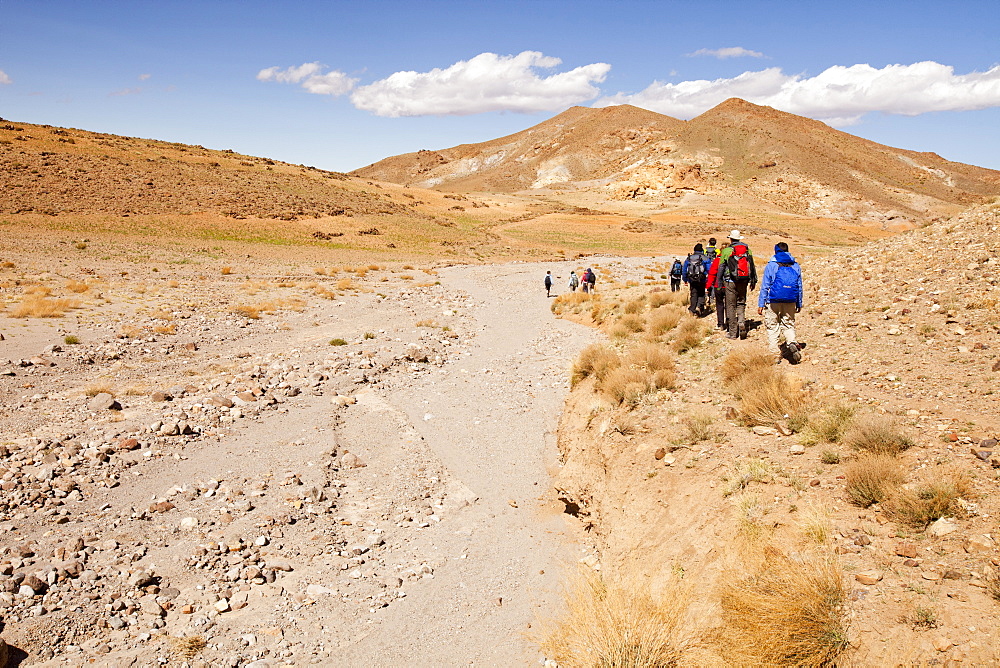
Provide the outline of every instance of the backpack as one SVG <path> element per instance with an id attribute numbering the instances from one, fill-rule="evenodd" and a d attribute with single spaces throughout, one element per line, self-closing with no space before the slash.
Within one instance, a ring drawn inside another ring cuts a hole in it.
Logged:
<path id="1" fill-rule="evenodd" d="M 776 272 L 770 286 L 767 298 L 769 302 L 774 302 L 797 303 L 799 298 L 798 281 L 798 275 L 792 264 L 779 264 Z"/>
<path id="2" fill-rule="evenodd" d="M 717 248 L 713 246 L 709 246 L 705 251 L 705 254 L 710 263 L 718 256 Z"/>
<path id="3" fill-rule="evenodd" d="M 744 243 L 738 243 L 733 246 L 732 254 L 728 258 L 726 267 L 729 280 L 736 282 L 749 282 L 752 276 L 751 261 L 749 257 L 749 249 Z"/>
<path id="4" fill-rule="evenodd" d="M 670 272 L 670 275 L 675 278 L 681 278 L 682 274 L 682 264 L 679 260 L 675 260 Z"/>
<path id="5" fill-rule="evenodd" d="M 700 253 L 692 253 L 688 258 L 687 281 L 690 283 L 704 283 L 706 279 L 706 273 L 704 265 L 704 256 Z"/>
<path id="6" fill-rule="evenodd" d="M 576 288 L 579 284 L 579 280 L 576 274 L 571 275 L 570 283 L 571 287 Z"/>

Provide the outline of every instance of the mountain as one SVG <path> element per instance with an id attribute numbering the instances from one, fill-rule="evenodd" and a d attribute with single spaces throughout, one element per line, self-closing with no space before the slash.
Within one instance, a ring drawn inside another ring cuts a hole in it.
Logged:
<path id="1" fill-rule="evenodd" d="M 802 215 L 887 221 L 897 219 L 926 220 L 1000 195 L 1000 172 L 946 160 L 937 155 L 888 147 L 832 128 L 820 122 L 733 98 L 687 122 L 627 105 L 598 108 L 575 107 L 527 130 L 491 141 L 391 157 L 352 172 L 356 176 L 415 186 L 465 192 L 501 192 L 586 190 L 601 193 L 606 199 L 663 202 L 693 193 L 737 206 L 772 209 Z"/>

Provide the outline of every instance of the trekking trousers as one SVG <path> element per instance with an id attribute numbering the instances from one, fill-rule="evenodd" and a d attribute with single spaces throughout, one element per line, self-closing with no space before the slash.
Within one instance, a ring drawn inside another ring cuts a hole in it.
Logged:
<path id="1" fill-rule="evenodd" d="M 670 280 L 671 288 L 671 292 L 675 292 L 680 290 L 681 278 L 671 278 Z"/>
<path id="2" fill-rule="evenodd" d="M 735 282 L 725 281 L 726 307 L 726 317 L 728 324 L 728 333 L 730 337 L 738 337 L 740 330 L 745 328 L 745 315 L 747 295 L 749 284 L 748 282 Z"/>
<path id="3" fill-rule="evenodd" d="M 694 315 L 699 315 L 705 311 L 705 283 L 689 282 L 690 294 L 690 300 L 689 309 Z"/>
<path id="4" fill-rule="evenodd" d="M 780 354 L 779 340 L 783 338 L 786 344 L 796 342 L 795 324 L 796 304 L 788 302 L 771 302 L 765 308 L 763 316 L 767 334 L 769 351 L 776 355 Z"/>
<path id="5" fill-rule="evenodd" d="M 717 324 L 720 329 L 726 326 L 727 311 L 726 306 L 726 293 L 724 289 L 720 288 L 715 288 L 714 293 L 716 305 Z"/>

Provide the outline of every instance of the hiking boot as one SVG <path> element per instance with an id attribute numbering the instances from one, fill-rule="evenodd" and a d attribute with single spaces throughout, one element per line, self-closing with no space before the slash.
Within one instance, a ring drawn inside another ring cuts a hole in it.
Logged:
<path id="1" fill-rule="evenodd" d="M 738 325 L 738 338 L 742 339 L 746 339 L 747 335 L 747 327 L 745 323 Z"/>
<path id="2" fill-rule="evenodd" d="M 799 344 L 795 342 L 785 344 L 789 361 L 794 364 L 799 364 L 802 359 L 801 349 L 805 346 L 803 344 Z"/>

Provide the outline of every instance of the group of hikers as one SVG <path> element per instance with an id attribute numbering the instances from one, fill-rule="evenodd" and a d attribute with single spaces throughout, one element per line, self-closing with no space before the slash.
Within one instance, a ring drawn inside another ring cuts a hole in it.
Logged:
<path id="1" fill-rule="evenodd" d="M 684 261 L 676 258 L 670 271 L 671 291 L 679 291 L 681 282 L 686 283 L 690 291 L 689 311 L 700 318 L 711 312 L 709 304 L 714 301 L 718 327 L 724 331 L 728 339 L 743 339 L 747 336 L 746 306 L 748 293 L 757 288 L 758 276 L 752 252 L 739 230 L 730 231 L 729 239 L 717 247 L 715 238 L 710 238 L 707 247 L 698 242 Z M 768 339 L 768 348 L 778 363 L 784 357 L 795 363 L 800 362 L 805 344 L 797 341 L 795 330 L 795 315 L 802 309 L 803 293 L 801 269 L 784 241 L 774 246 L 774 253 L 765 266 L 758 298 L 758 315 L 762 316 Z"/>
<path id="2" fill-rule="evenodd" d="M 735 229 L 730 232 L 728 240 L 717 246 L 716 238 L 709 238 L 707 247 L 702 243 L 695 244 L 691 253 L 682 261 L 676 257 L 669 273 L 672 292 L 680 291 L 682 282 L 688 286 L 690 293 L 689 311 L 695 316 L 703 317 L 711 313 L 713 301 L 718 328 L 725 331 L 728 339 L 745 339 L 747 335 L 746 307 L 748 294 L 757 288 L 758 275 L 752 252 L 739 231 Z M 805 344 L 796 340 L 795 319 L 803 304 L 803 289 L 801 269 L 784 241 L 774 246 L 774 253 L 767 263 L 760 281 L 757 313 L 761 316 L 767 333 L 768 348 L 778 364 L 784 357 L 793 363 L 800 363 Z M 579 278 L 574 270 L 570 272 L 568 288 L 575 292 L 581 285 L 584 292 L 594 292 L 597 275 L 588 267 Z M 544 277 L 546 296 L 551 296 L 554 278 L 549 270 Z"/>

